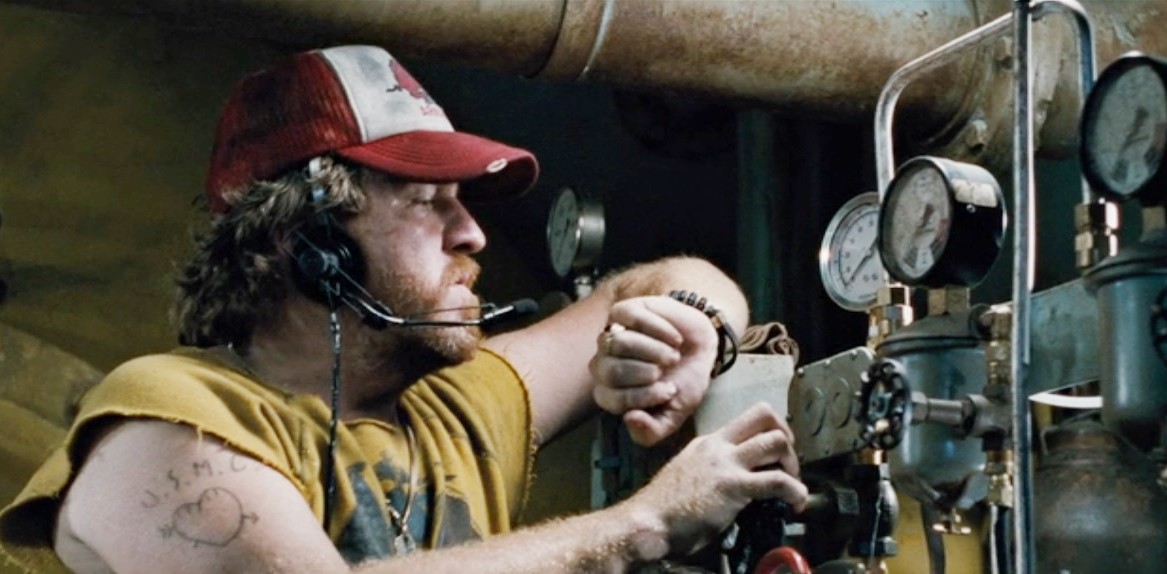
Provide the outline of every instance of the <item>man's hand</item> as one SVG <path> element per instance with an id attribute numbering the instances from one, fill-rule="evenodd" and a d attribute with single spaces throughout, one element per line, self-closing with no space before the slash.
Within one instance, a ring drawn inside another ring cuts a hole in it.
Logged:
<path id="1" fill-rule="evenodd" d="M 639 512 L 656 513 L 668 538 L 668 553 L 672 556 L 687 555 L 703 547 L 729 526 L 740 511 L 752 500 L 778 498 L 788 503 L 799 513 L 805 508 L 808 494 L 806 487 L 799 479 L 799 467 L 791 429 L 768 404 L 759 403 L 732 420 L 716 432 L 696 438 L 657 473 L 650 483 L 625 503 Z"/>
<path id="2" fill-rule="evenodd" d="M 608 412 L 622 415 L 631 437 L 638 445 L 651 446 L 678 430 L 700 403 L 708 387 L 717 349 L 718 336 L 709 318 L 696 309 L 665 296 L 634 297 L 615 303 L 610 309 L 609 324 L 597 339 L 597 351 L 588 366 L 597 383 L 593 393 L 597 404 Z"/>

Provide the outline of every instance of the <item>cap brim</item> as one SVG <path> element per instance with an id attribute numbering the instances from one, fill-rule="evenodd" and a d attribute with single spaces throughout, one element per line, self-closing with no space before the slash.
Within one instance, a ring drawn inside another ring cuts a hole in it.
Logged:
<path id="1" fill-rule="evenodd" d="M 335 153 L 351 161 L 411 181 L 434 182 L 462 182 L 462 195 L 468 199 L 495 199 L 515 197 L 528 191 L 537 179 L 538 165 L 534 155 L 527 151 L 475 135 L 461 132 L 413 131 L 377 140 L 363 145 L 339 149 Z"/>

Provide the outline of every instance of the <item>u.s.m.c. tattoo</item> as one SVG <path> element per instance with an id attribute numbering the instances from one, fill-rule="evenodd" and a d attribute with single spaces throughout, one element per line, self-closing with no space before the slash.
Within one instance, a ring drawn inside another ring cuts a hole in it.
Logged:
<path id="1" fill-rule="evenodd" d="M 185 490 L 202 487 L 201 483 L 209 479 L 227 474 L 246 472 L 261 468 L 260 464 L 237 453 L 224 449 L 213 458 L 204 458 L 191 462 L 189 468 L 172 468 L 166 472 L 164 488 L 146 489 L 141 504 L 143 508 L 152 508 L 169 501 L 172 495 L 181 496 Z"/>
<path id="2" fill-rule="evenodd" d="M 258 522 L 258 516 L 253 513 L 246 513 L 238 497 L 226 488 L 213 487 L 203 491 L 196 500 L 180 505 L 173 513 L 170 522 L 159 529 L 164 539 L 176 537 L 193 543 L 196 548 L 203 546 L 223 547 L 238 538 L 246 524 Z"/>
<path id="3" fill-rule="evenodd" d="M 140 503 L 143 508 L 163 510 L 174 505 L 167 522 L 158 528 L 162 538 L 183 540 L 193 543 L 196 548 L 203 546 L 216 547 L 226 546 L 239 537 L 245 526 L 259 520 L 258 514 L 247 511 L 239 497 L 220 482 L 228 475 L 258 470 L 264 465 L 223 447 L 218 451 L 184 465 L 168 469 L 153 488 L 146 489 Z"/>

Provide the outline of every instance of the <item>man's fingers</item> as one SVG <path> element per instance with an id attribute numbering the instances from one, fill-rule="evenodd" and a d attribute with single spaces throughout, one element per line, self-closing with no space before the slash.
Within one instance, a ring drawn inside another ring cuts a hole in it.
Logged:
<path id="1" fill-rule="evenodd" d="M 678 390 L 675 384 L 664 382 L 639 387 L 619 389 L 604 387 L 596 387 L 594 391 L 594 397 L 598 405 L 606 411 L 614 413 L 622 413 L 632 410 L 640 410 L 656 408 L 665 404 L 677 394 Z"/>
<path id="2" fill-rule="evenodd" d="M 601 355 L 615 359 L 633 359 L 667 367 L 677 363 L 681 358 L 680 352 L 673 346 L 658 339 L 633 329 L 620 330 L 604 332 L 600 336 L 599 350 Z"/>
<path id="3" fill-rule="evenodd" d="M 775 469 L 769 470 L 752 472 L 741 485 L 745 494 L 754 500 L 770 498 L 777 498 L 789 503 L 797 514 L 805 510 L 808 497 L 808 490 L 805 484 L 785 471 Z"/>
<path id="4" fill-rule="evenodd" d="M 789 427 L 767 402 L 759 402 L 725 424 L 718 432 L 724 438 L 734 444 L 740 444 L 751 437 L 764 432 L 775 429 L 789 431 Z M 788 435 L 793 437 L 793 432 Z"/>
<path id="5" fill-rule="evenodd" d="M 773 429 L 758 434 L 745 440 L 738 446 L 737 457 L 740 463 L 748 468 L 754 469 L 776 464 L 782 469 L 795 477 L 799 477 L 799 465 L 793 442 L 792 436 L 781 429 Z"/>
<path id="6" fill-rule="evenodd" d="M 622 324 L 630 329 L 661 341 L 673 347 L 678 347 L 684 342 L 684 337 L 676 325 L 678 318 L 678 308 L 680 308 L 681 317 L 684 321 L 685 313 L 698 312 L 666 297 L 643 297 L 615 304 L 610 311 L 610 321 Z"/>
<path id="7" fill-rule="evenodd" d="M 652 446 L 669 436 L 680 426 L 679 413 L 669 410 L 665 410 L 655 415 L 643 410 L 632 410 L 624 414 L 623 420 L 631 438 L 637 444 L 643 446 Z"/>

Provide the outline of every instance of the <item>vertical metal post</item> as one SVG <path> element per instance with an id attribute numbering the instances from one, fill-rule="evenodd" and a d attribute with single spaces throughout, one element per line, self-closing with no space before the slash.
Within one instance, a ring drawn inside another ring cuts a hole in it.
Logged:
<path id="1" fill-rule="evenodd" d="M 773 239 L 777 232 L 772 223 L 778 206 L 776 198 L 780 184 L 774 161 L 776 145 L 776 123 L 771 112 L 763 110 L 747 110 L 737 113 L 738 166 L 737 251 L 737 274 L 750 302 L 752 321 L 768 321 L 780 316 L 781 305 L 784 301 L 784 280 L 786 260 L 780 257 L 774 248 Z"/>
<path id="2" fill-rule="evenodd" d="M 1031 318 L 1030 301 L 1034 283 L 1033 249 L 1036 220 L 1032 205 L 1035 193 L 1033 145 L 1033 91 L 1031 71 L 1031 0 L 1014 0 L 1014 82 L 1015 86 L 1014 115 L 1014 206 L 1017 222 L 1014 234 L 1014 277 L 1012 298 L 1014 303 L 1012 331 L 1012 394 L 1013 442 L 1016 478 L 1013 533 L 1015 537 L 1015 553 L 1014 562 L 1016 574 L 1030 574 L 1034 572 L 1032 503 L 1031 422 L 1027 384 L 1030 355 Z"/>

